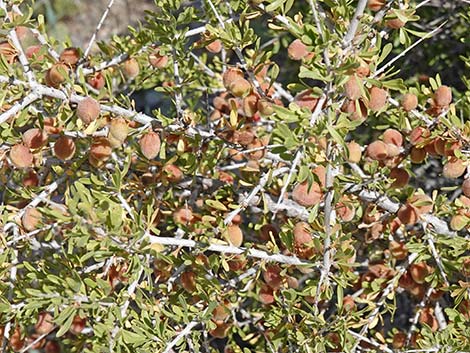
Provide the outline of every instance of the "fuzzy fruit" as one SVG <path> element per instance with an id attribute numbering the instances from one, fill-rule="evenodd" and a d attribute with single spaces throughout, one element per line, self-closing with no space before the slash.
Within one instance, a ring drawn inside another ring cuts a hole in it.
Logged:
<path id="1" fill-rule="evenodd" d="M 430 136 L 430 131 L 426 128 L 419 126 L 414 128 L 411 132 L 409 137 L 410 141 L 411 144 L 415 146 L 417 145 L 421 145 L 425 140 L 427 138 Z"/>
<path id="2" fill-rule="evenodd" d="M 348 143 L 347 142 L 348 155 L 348 159 L 347 157 L 348 162 L 353 163 L 359 163 L 361 159 L 362 154 L 361 147 L 357 142 L 353 141 L 352 141 Z"/>
<path id="3" fill-rule="evenodd" d="M 188 292 L 191 293 L 195 291 L 196 287 L 196 274 L 192 271 L 186 271 L 181 274 L 180 279 L 182 287 Z"/>
<path id="4" fill-rule="evenodd" d="M 267 285 L 263 284 L 260 289 L 259 296 L 259 298 L 260 302 L 266 305 L 272 304 L 275 301 L 273 289 Z"/>
<path id="5" fill-rule="evenodd" d="M 60 59 L 59 57 L 60 62 L 73 66 L 77 64 L 80 58 L 80 54 L 77 48 L 76 48 L 70 47 L 72 48 L 66 48 L 60 55 Z"/>
<path id="6" fill-rule="evenodd" d="M 443 173 L 444 177 L 449 178 L 457 178 L 461 176 L 465 172 L 466 168 L 466 163 L 460 159 L 456 157 L 448 157 L 447 163 L 444 165 L 443 169 Z"/>
<path id="7" fill-rule="evenodd" d="M 161 54 L 160 50 L 161 49 L 157 48 L 149 55 L 148 60 L 151 66 L 155 68 L 160 69 L 165 68 L 167 65 L 169 60 L 168 56 Z"/>
<path id="8" fill-rule="evenodd" d="M 370 92 L 369 108 L 373 111 L 378 111 L 380 110 L 386 105 L 387 101 L 388 95 L 387 91 L 381 88 L 373 86 L 370 90 L 369 94 Z"/>
<path id="9" fill-rule="evenodd" d="M 108 139 L 103 137 L 99 137 L 94 139 L 90 148 L 90 157 L 94 159 L 96 161 L 103 162 L 107 160 L 111 156 L 112 150 L 110 143 Z"/>
<path id="10" fill-rule="evenodd" d="M 409 180 L 410 177 L 408 173 L 405 169 L 396 167 L 392 169 L 389 176 L 391 179 L 395 179 L 391 186 L 393 188 L 402 188 L 408 184 Z"/>
<path id="11" fill-rule="evenodd" d="M 352 77 L 351 75 L 345 85 L 345 93 L 346 95 L 350 100 L 354 101 L 360 98 L 362 94 L 359 83 L 360 79 L 353 75 Z"/>
<path id="12" fill-rule="evenodd" d="M 344 222 L 348 222 L 352 220 L 354 218 L 355 214 L 355 206 L 347 196 L 343 196 L 339 202 L 337 203 L 335 208 L 337 216 Z"/>
<path id="13" fill-rule="evenodd" d="M 226 89 L 229 90 L 230 86 L 233 82 L 244 78 L 243 72 L 240 69 L 236 68 L 228 68 L 223 74 L 223 84 Z"/>
<path id="14" fill-rule="evenodd" d="M 368 145 L 368 146 L 366 150 L 367 154 L 371 159 L 376 160 L 383 160 L 387 158 L 388 156 L 387 150 L 387 146 L 384 142 L 380 141 L 375 141 Z"/>
<path id="15" fill-rule="evenodd" d="M 405 260 L 408 255 L 408 250 L 405 243 L 401 242 L 391 241 L 389 245 L 389 249 L 390 253 L 395 259 L 400 260 Z"/>
<path id="16" fill-rule="evenodd" d="M 15 167 L 20 168 L 27 168 L 32 166 L 33 164 L 33 155 L 30 151 L 29 148 L 22 144 L 17 144 L 13 146 L 12 145 L 9 155 L 11 161 Z"/>
<path id="17" fill-rule="evenodd" d="M 27 208 L 23 215 L 21 220 L 23 228 L 28 232 L 31 232 L 38 228 L 40 224 L 42 216 L 40 212 L 35 208 L 34 207 L 30 207 L 28 208 Z"/>
<path id="18" fill-rule="evenodd" d="M 3 55 L 8 63 L 11 64 L 15 61 L 17 55 L 17 51 L 16 50 L 9 42 L 5 41 L 0 43 L 0 55 Z"/>
<path id="19" fill-rule="evenodd" d="M 223 323 L 217 323 L 217 327 L 214 329 L 209 331 L 209 334 L 214 337 L 217 338 L 221 339 L 227 337 L 229 329 L 230 329 L 232 325 L 229 323 L 221 322 Z"/>
<path id="20" fill-rule="evenodd" d="M 100 114 L 100 103 L 91 97 L 86 97 L 80 101 L 77 105 L 76 111 L 77 117 L 83 121 L 83 123 L 87 125 L 98 118 Z"/>
<path id="21" fill-rule="evenodd" d="M 408 112 L 417 108 L 418 104 L 418 100 L 417 96 L 411 93 L 408 93 L 403 96 L 401 103 L 402 108 L 407 112 Z"/>
<path id="22" fill-rule="evenodd" d="M 411 225 L 415 224 L 418 220 L 419 214 L 418 210 L 412 205 L 408 203 L 404 205 L 399 208 L 397 215 L 401 222 L 406 225 Z"/>
<path id="23" fill-rule="evenodd" d="M 58 138 L 58 139 L 55 143 L 53 149 L 54 149 L 54 153 L 56 156 L 58 158 L 65 161 L 70 159 L 74 156 L 76 149 L 75 143 L 73 139 L 71 137 L 63 136 L 62 136 Z"/>
<path id="24" fill-rule="evenodd" d="M 46 132 L 43 130 L 36 128 L 32 128 L 23 133 L 22 138 L 23 142 L 25 146 L 31 149 L 36 149 L 40 148 L 46 144 L 48 136 Z"/>
<path id="25" fill-rule="evenodd" d="M 450 87 L 443 85 L 438 88 L 435 92 L 433 98 L 434 104 L 440 107 L 447 107 L 452 101 L 452 92 L 450 88 Z"/>
<path id="26" fill-rule="evenodd" d="M 300 222 L 295 225 L 293 230 L 294 246 L 294 250 L 297 256 L 301 258 L 308 259 L 314 255 L 314 249 L 311 245 L 312 241 L 312 237 L 308 228 L 308 224 L 304 222 Z"/>
<path id="27" fill-rule="evenodd" d="M 432 212 L 433 207 L 433 203 L 432 199 L 428 195 L 422 194 L 415 194 L 407 201 L 415 207 L 420 215 Z"/>
<path id="28" fill-rule="evenodd" d="M 385 22 L 385 24 L 388 28 L 395 29 L 399 29 L 403 27 L 406 23 L 402 21 L 397 17 L 397 18 L 390 19 Z"/>
<path id="29" fill-rule="evenodd" d="M 52 331 L 54 328 L 53 318 L 51 314 L 47 312 L 41 312 L 38 317 L 37 323 L 35 325 L 35 329 L 38 334 L 46 334 Z"/>
<path id="30" fill-rule="evenodd" d="M 211 53 L 215 53 L 213 54 L 219 53 L 222 49 L 222 43 L 221 41 L 217 39 L 210 43 L 206 45 L 206 50 L 207 50 Z"/>
<path id="31" fill-rule="evenodd" d="M 425 278 L 431 273 L 431 268 L 424 262 L 419 262 L 421 263 L 416 263 L 411 265 L 409 269 L 410 273 L 411 276 L 414 281 L 419 284 L 423 284 L 425 282 Z"/>
<path id="32" fill-rule="evenodd" d="M 191 209 L 187 207 L 183 207 L 174 211 L 172 216 L 175 223 L 178 224 L 188 225 L 193 219 L 194 218 L 193 213 Z"/>
<path id="33" fill-rule="evenodd" d="M 273 290 L 277 290 L 281 288 L 283 280 L 283 279 L 280 273 L 281 272 L 281 268 L 277 265 L 271 265 L 267 266 L 265 271 L 263 271 L 263 278 L 267 285 L 273 289 Z"/>
<path id="34" fill-rule="evenodd" d="M 62 63 L 57 63 L 52 66 L 46 73 L 46 84 L 47 84 L 53 87 L 57 87 L 61 84 L 65 82 L 66 78 L 69 74 L 69 68 L 66 64 Z"/>
<path id="35" fill-rule="evenodd" d="M 304 45 L 300 39 L 295 39 L 289 46 L 287 50 L 289 58 L 293 60 L 301 60 L 308 55 L 309 51 L 308 52 L 307 47 L 305 44 Z"/>
<path id="36" fill-rule="evenodd" d="M 463 192 L 465 196 L 470 197 L 470 179 L 465 179 L 463 183 L 462 184 L 462 192 Z"/>
<path id="37" fill-rule="evenodd" d="M 124 76 L 128 79 L 132 79 L 136 77 L 139 74 L 140 70 L 139 64 L 135 58 L 131 58 L 127 60 L 126 60 L 123 65 L 123 70 Z"/>
<path id="38" fill-rule="evenodd" d="M 115 148 L 119 147 L 123 144 L 126 139 L 128 135 L 129 130 L 128 125 L 126 120 L 122 118 L 113 119 L 111 122 L 110 121 L 108 138 L 112 147 Z"/>
<path id="39" fill-rule="evenodd" d="M 140 138 L 139 143 L 141 150 L 142 154 L 149 160 L 153 159 L 157 157 L 160 151 L 161 143 L 160 136 L 156 132 L 150 131 L 144 135 Z"/>
<path id="40" fill-rule="evenodd" d="M 249 81 L 243 78 L 240 78 L 230 83 L 228 90 L 236 97 L 241 97 L 246 95 L 250 92 L 251 88 L 251 85 Z"/>
<path id="41" fill-rule="evenodd" d="M 392 340 L 392 344 L 393 348 L 398 350 L 402 348 L 406 345 L 407 337 L 407 335 L 403 332 L 400 331 L 395 333 Z"/>
<path id="42" fill-rule="evenodd" d="M 259 235 L 262 240 L 267 241 L 271 240 L 271 236 L 273 239 L 277 239 L 279 235 L 279 231 L 278 230 L 274 225 L 270 224 L 266 224 L 262 226 L 259 231 Z"/>
<path id="43" fill-rule="evenodd" d="M 420 164 L 425 160 L 426 156 L 426 150 L 423 148 L 412 147 L 410 151 L 410 159 L 412 163 L 416 164 Z"/>
<path id="44" fill-rule="evenodd" d="M 367 5 L 370 10 L 376 12 L 380 11 L 385 4 L 385 0 L 368 0 L 368 1 Z"/>
<path id="45" fill-rule="evenodd" d="M 243 242 L 243 234 L 241 228 L 237 225 L 233 225 L 233 224 L 228 226 L 225 232 L 225 238 L 229 241 L 230 245 L 237 247 L 241 246 Z"/>
<path id="46" fill-rule="evenodd" d="M 298 106 L 302 108 L 305 107 L 311 111 L 313 112 L 318 102 L 318 98 L 313 96 L 312 94 L 312 90 L 308 89 L 299 93 L 295 96 L 294 101 Z"/>
<path id="47" fill-rule="evenodd" d="M 316 205 L 320 203 L 322 196 L 322 192 L 319 184 L 314 181 L 309 189 L 308 181 L 305 181 L 296 185 L 292 193 L 292 197 L 294 201 L 303 206 L 308 207 Z"/>
<path id="48" fill-rule="evenodd" d="M 399 147 L 403 146 L 403 138 L 402 134 L 398 131 L 394 129 L 388 129 L 384 132 L 383 137 L 383 142 L 393 144 Z"/>
<path id="49" fill-rule="evenodd" d="M 450 223 L 450 228 L 455 231 L 459 231 L 465 228 L 468 224 L 470 220 L 469 218 L 464 215 L 460 214 L 455 214 L 457 215 L 452 216 Z"/>
<path id="50" fill-rule="evenodd" d="M 176 183 L 182 180 L 183 176 L 184 176 L 183 173 L 179 167 L 173 164 L 168 164 L 163 167 L 163 173 L 164 173 L 167 180 L 171 182 Z"/>
<path id="51" fill-rule="evenodd" d="M 244 114 L 247 117 L 252 117 L 256 114 L 258 110 L 257 106 L 258 102 L 258 96 L 255 94 L 251 94 L 243 98 L 242 102 L 242 106 Z"/>
<path id="52" fill-rule="evenodd" d="M 101 90 L 105 85 L 105 79 L 102 73 L 101 72 L 97 72 L 92 75 L 88 77 L 87 78 L 87 83 L 95 89 L 97 90 Z"/>
<path id="53" fill-rule="evenodd" d="M 427 308 L 422 309 L 419 319 L 419 323 L 423 325 L 428 325 L 431 329 L 434 332 L 438 330 L 439 326 L 438 322 L 434 314 L 434 310 L 431 308 L 427 307 Z"/>

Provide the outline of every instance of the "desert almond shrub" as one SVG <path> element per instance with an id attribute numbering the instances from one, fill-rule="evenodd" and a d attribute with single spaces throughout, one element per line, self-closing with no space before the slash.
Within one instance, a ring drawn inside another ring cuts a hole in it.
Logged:
<path id="1" fill-rule="evenodd" d="M 425 58 L 420 67 L 434 64 L 439 57 L 457 67 L 470 67 L 468 40 L 469 11 L 467 2 L 416 1 L 244 0 L 199 1 L 157 0 L 155 6 L 129 34 L 98 42 L 113 0 L 108 6 L 85 46 L 78 48 L 49 36 L 42 15 L 34 15 L 28 2 L 0 0 L 1 29 L 0 58 L 0 225 L 0 343 L 4 352 L 313 352 L 406 351 L 449 352 L 470 350 L 470 193 L 468 149 L 470 142 L 468 77 L 426 76 L 401 65 L 418 52 Z M 159 103 L 151 113 L 137 112 L 131 93 L 150 89 L 157 91 Z M 460 44 L 458 54 L 440 53 L 427 44 L 452 32 Z M 442 5 L 437 19 L 428 6 Z"/>

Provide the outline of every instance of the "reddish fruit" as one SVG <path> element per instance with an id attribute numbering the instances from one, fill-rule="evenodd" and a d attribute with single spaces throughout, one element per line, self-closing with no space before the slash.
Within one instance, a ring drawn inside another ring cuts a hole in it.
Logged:
<path id="1" fill-rule="evenodd" d="M 168 56 L 164 55 L 161 54 L 159 48 L 157 48 L 149 55 L 148 60 L 151 66 L 155 68 L 160 69 L 165 68 L 167 65 L 169 60 Z"/>
<path id="2" fill-rule="evenodd" d="M 32 166 L 33 164 L 33 155 L 30 151 L 29 148 L 22 144 L 17 144 L 13 146 L 12 146 L 10 150 L 9 156 L 11 161 L 15 167 L 20 168 L 27 168 Z"/>
<path id="3" fill-rule="evenodd" d="M 266 305 L 268 305 L 274 303 L 275 299 L 274 298 L 274 293 L 272 288 L 264 284 L 263 284 L 261 288 L 260 287 L 259 298 L 260 302 Z"/>
<path id="4" fill-rule="evenodd" d="M 361 159 L 362 153 L 361 146 L 357 143 L 354 141 L 350 141 L 352 142 L 347 143 L 348 155 L 348 159 L 347 157 L 348 162 L 355 163 L 359 163 Z"/>
<path id="5" fill-rule="evenodd" d="M 351 75 L 345 85 L 345 93 L 348 98 L 353 101 L 354 101 L 360 98 L 362 94 L 359 82 L 361 82 L 361 86 L 363 84 L 362 83 L 359 78 L 358 79 L 355 75 Z"/>
<path id="6" fill-rule="evenodd" d="M 432 212 L 433 205 L 433 201 L 432 200 L 428 195 L 422 194 L 415 194 L 407 201 L 415 207 L 420 215 Z"/>
<path id="7" fill-rule="evenodd" d="M 308 89 L 297 94 L 294 99 L 294 103 L 295 103 L 301 108 L 306 108 L 313 112 L 315 109 L 318 102 L 318 98 L 314 97 L 312 94 L 312 90 Z"/>
<path id="8" fill-rule="evenodd" d="M 396 157 L 400 155 L 400 148 L 394 144 L 390 143 L 386 143 L 387 154 L 387 158 L 390 159 L 394 157 Z"/>
<path id="9" fill-rule="evenodd" d="M 369 94 L 370 92 L 369 108 L 373 111 L 378 111 L 382 109 L 386 104 L 387 103 L 388 95 L 387 91 L 381 88 L 373 86 L 370 90 Z"/>
<path id="10" fill-rule="evenodd" d="M 438 330 L 439 326 L 438 322 L 434 314 L 434 310 L 431 308 L 427 307 L 427 308 L 422 309 L 419 319 L 419 323 L 423 325 L 428 325 L 431 329 L 434 332 Z"/>
<path id="11" fill-rule="evenodd" d="M 191 293 L 195 291 L 196 287 L 196 274 L 192 271 L 186 271 L 181 274 L 180 279 L 182 287 L 188 292 Z"/>
<path id="12" fill-rule="evenodd" d="M 262 226 L 259 231 L 259 235 L 262 240 L 267 241 L 271 240 L 272 239 L 270 238 L 277 239 L 279 235 L 279 231 L 278 230 L 274 225 L 270 224 L 266 224 Z"/>
<path id="13" fill-rule="evenodd" d="M 408 254 L 408 250 L 405 243 L 401 242 L 391 241 L 389 245 L 389 249 L 390 253 L 395 259 L 399 260 L 403 260 L 407 258 Z"/>
<path id="14" fill-rule="evenodd" d="M 52 66 L 46 73 L 46 84 L 53 87 L 58 87 L 58 86 L 66 81 L 66 78 L 69 74 L 69 68 L 66 64 L 62 63 L 57 63 Z"/>
<path id="15" fill-rule="evenodd" d="M 62 136 L 58 138 L 58 139 L 55 143 L 53 149 L 54 149 L 54 153 L 56 157 L 62 160 L 67 160 L 71 159 L 74 155 L 76 150 L 76 146 L 73 139 L 71 137 L 63 136 Z"/>
<path id="16" fill-rule="evenodd" d="M 217 323 L 222 322 L 230 315 L 230 311 L 227 307 L 227 306 L 223 304 L 219 304 L 212 312 L 212 320 Z"/>
<path id="17" fill-rule="evenodd" d="M 221 41 L 217 39 L 210 43 L 206 45 L 206 49 L 210 52 L 216 54 L 214 53 L 219 53 L 222 49 L 222 43 Z"/>
<path id="18" fill-rule="evenodd" d="M 37 228 L 40 224 L 42 216 L 40 212 L 35 208 L 31 207 L 27 208 L 23 215 L 21 220 L 22 222 L 23 227 L 27 232 L 31 232 Z"/>
<path id="19" fill-rule="evenodd" d="M 370 73 L 370 69 L 369 66 L 364 60 L 360 59 L 359 60 L 359 67 L 355 69 L 355 72 L 357 76 L 361 78 L 368 77 Z"/>
<path id="20" fill-rule="evenodd" d="M 400 207 L 400 209 L 397 214 L 398 217 L 403 224 L 407 225 L 411 225 L 415 224 L 418 220 L 419 214 L 418 210 L 412 205 L 408 203 Z"/>
<path id="21" fill-rule="evenodd" d="M 425 278 L 431 273 L 431 268 L 424 262 L 419 262 L 421 263 L 416 263 L 411 265 L 409 269 L 410 273 L 411 276 L 414 281 L 419 284 L 423 284 L 425 282 Z"/>
<path id="22" fill-rule="evenodd" d="M 438 155 L 443 156 L 445 155 L 446 145 L 446 140 L 438 137 L 434 139 L 434 149 Z"/>
<path id="23" fill-rule="evenodd" d="M 122 118 L 113 119 L 110 123 L 109 128 L 108 138 L 112 147 L 115 148 L 119 147 L 123 144 L 126 139 L 128 135 L 129 127 L 128 129 L 128 124 L 126 120 Z"/>
<path id="24" fill-rule="evenodd" d="M 138 76 L 140 69 L 139 64 L 135 58 L 131 58 L 127 60 L 126 60 L 123 65 L 123 70 L 124 76 L 128 79 L 132 79 Z"/>
<path id="25" fill-rule="evenodd" d="M 384 132 L 383 137 L 383 142 L 393 144 L 399 147 L 403 146 L 403 138 L 402 134 L 398 131 L 394 129 L 388 129 Z"/>
<path id="26" fill-rule="evenodd" d="M 401 103 L 402 108 L 407 112 L 408 112 L 417 108 L 418 104 L 418 100 L 417 96 L 411 93 L 408 93 L 403 96 Z"/>
<path id="27" fill-rule="evenodd" d="M 308 229 L 308 224 L 304 222 L 300 222 L 295 225 L 293 230 L 294 244 L 294 250 L 297 256 L 301 258 L 308 259 L 314 255 L 314 250 L 312 246 L 312 237 Z"/>
<path id="28" fill-rule="evenodd" d="M 371 159 L 376 160 L 383 160 L 387 158 L 388 157 L 387 150 L 387 146 L 384 142 L 380 141 L 375 141 L 368 145 L 368 146 L 366 150 L 367 154 Z"/>
<path id="29" fill-rule="evenodd" d="M 317 165 L 316 167 L 312 169 L 312 173 L 317 177 L 321 187 L 325 187 L 326 185 L 326 168 L 322 165 Z"/>
<path id="30" fill-rule="evenodd" d="M 223 74 L 223 84 L 226 89 L 229 90 L 232 83 L 240 79 L 244 79 L 243 73 L 240 69 L 236 68 L 228 68 Z"/>
<path id="31" fill-rule="evenodd" d="M 243 78 L 240 78 L 230 83 L 228 90 L 236 97 L 241 97 L 247 95 L 251 90 L 251 85 L 249 81 Z"/>
<path id="32" fill-rule="evenodd" d="M 232 246 L 239 247 L 242 245 L 243 241 L 243 233 L 240 227 L 237 225 L 232 224 L 228 226 L 225 232 L 225 237 Z"/>
<path id="33" fill-rule="evenodd" d="M 53 322 L 53 318 L 51 314 L 47 312 L 41 312 L 38 317 L 37 323 L 35 325 L 35 329 L 38 334 L 46 334 L 50 332 L 54 329 L 55 326 Z"/>
<path id="34" fill-rule="evenodd" d="M 101 72 L 97 72 L 87 78 L 87 83 L 95 89 L 97 90 L 101 90 L 105 85 L 105 79 L 102 73 Z"/>
<path id="35" fill-rule="evenodd" d="M 183 176 L 184 176 L 183 173 L 179 167 L 173 164 L 168 164 L 163 167 L 163 171 L 167 180 L 171 182 L 176 183 L 182 180 Z"/>
<path id="36" fill-rule="evenodd" d="M 26 187 L 35 187 L 39 185 L 39 179 L 37 174 L 34 170 L 30 170 L 27 175 L 24 176 L 23 181 L 23 185 Z"/>
<path id="37" fill-rule="evenodd" d="M 309 52 L 308 51 L 306 45 L 302 43 L 303 42 L 299 39 L 295 39 L 289 46 L 287 50 L 289 58 L 293 60 L 302 60 L 302 58 L 306 57 Z"/>
<path id="38" fill-rule="evenodd" d="M 194 218 L 192 210 L 188 207 L 183 207 L 179 209 L 178 209 L 173 212 L 173 219 L 176 224 L 179 224 L 188 225 Z"/>
<path id="39" fill-rule="evenodd" d="M 242 102 L 242 106 L 244 114 L 247 117 L 253 117 L 256 113 L 258 110 L 257 106 L 258 102 L 258 96 L 255 94 L 251 94 L 243 98 Z"/>
<path id="40" fill-rule="evenodd" d="M 87 125 L 98 118 L 100 114 L 100 103 L 91 97 L 87 97 L 79 101 L 77 105 L 76 111 L 77 117 L 83 121 L 83 123 Z"/>
<path id="41" fill-rule="evenodd" d="M 271 265 L 267 266 L 265 271 L 263 271 L 263 278 L 267 285 L 273 289 L 273 290 L 277 290 L 281 288 L 283 280 L 283 279 L 280 273 L 281 272 L 281 268 L 277 265 Z"/>
<path id="42" fill-rule="evenodd" d="M 361 100 L 355 101 L 347 99 L 346 99 L 342 107 L 341 106 L 341 111 L 350 114 L 350 119 L 354 121 L 364 119 L 367 115 L 367 108 L 363 101 Z M 357 112 L 356 102 L 358 102 L 360 110 L 360 113 Z"/>
<path id="43" fill-rule="evenodd" d="M 406 23 L 402 21 L 397 17 L 397 18 L 390 19 L 385 22 L 385 24 L 388 28 L 395 29 L 399 29 L 403 27 Z"/>
<path id="44" fill-rule="evenodd" d="M 78 315 L 76 315 L 73 320 L 70 328 L 70 332 L 76 335 L 80 334 L 84 329 L 86 324 L 87 319 L 86 318 L 82 318 Z"/>
<path id="45" fill-rule="evenodd" d="M 0 43 L 0 55 L 3 55 L 8 63 L 11 64 L 15 61 L 17 55 L 17 51 L 16 50 L 9 42 L 5 41 Z"/>
<path id="46" fill-rule="evenodd" d="M 453 215 L 450 222 L 450 228 L 455 231 L 459 231 L 463 229 L 468 225 L 470 220 L 467 216 L 460 214 L 455 214 L 457 215 Z"/>
<path id="47" fill-rule="evenodd" d="M 452 92 L 450 88 L 450 87 L 443 85 L 438 88 L 435 92 L 433 98 L 434 104 L 440 107 L 447 107 L 452 101 Z"/>
<path id="48" fill-rule="evenodd" d="M 456 157 L 448 157 L 447 162 L 444 166 L 443 169 L 443 173 L 444 177 L 449 178 L 457 178 L 461 176 L 465 172 L 466 168 L 466 163 L 460 159 Z"/>
<path id="49" fill-rule="evenodd" d="M 421 145 L 425 140 L 427 138 L 430 136 L 430 131 L 426 128 L 419 126 L 414 128 L 411 132 L 409 137 L 410 139 L 410 143 L 415 146 L 417 145 Z"/>
<path id="50" fill-rule="evenodd" d="M 48 341 L 45 346 L 45 353 L 60 353 L 61 351 L 61 349 L 59 343 L 55 341 Z"/>
<path id="51" fill-rule="evenodd" d="M 254 142 L 255 136 L 253 132 L 249 130 L 245 130 L 245 131 L 236 132 L 235 141 L 243 146 L 247 146 Z"/>
<path id="52" fill-rule="evenodd" d="M 367 5 L 370 10 L 376 12 L 380 11 L 385 4 L 385 0 L 368 0 L 368 4 Z"/>
<path id="53" fill-rule="evenodd" d="M 426 156 L 426 150 L 423 148 L 412 147 L 410 151 L 410 158 L 411 162 L 415 164 L 419 164 L 423 162 L 425 160 Z"/>
<path id="54" fill-rule="evenodd" d="M 142 154 L 148 159 L 151 160 L 157 157 L 160 151 L 161 143 L 160 136 L 156 132 L 150 131 L 144 135 L 140 138 L 139 143 L 141 150 Z"/>
<path id="55" fill-rule="evenodd" d="M 217 327 L 214 329 L 209 331 L 209 334 L 214 337 L 217 338 L 221 339 L 226 337 L 228 334 L 229 329 L 231 328 L 231 324 L 222 322 L 223 323 L 217 323 Z"/>
<path id="56" fill-rule="evenodd" d="M 405 169 L 401 168 L 393 168 L 390 173 L 389 177 L 391 178 L 389 179 L 395 179 L 391 186 L 393 188 L 402 188 L 407 185 L 410 177 L 408 173 Z"/>
<path id="57" fill-rule="evenodd" d="M 303 206 L 308 207 L 313 206 L 319 204 L 322 198 L 322 192 L 319 184 L 314 181 L 309 189 L 308 181 L 305 181 L 296 185 L 292 193 L 292 197 L 294 201 Z"/>
<path id="58" fill-rule="evenodd" d="M 31 149 L 36 149 L 40 148 L 46 144 L 48 136 L 46 132 L 43 130 L 36 128 L 32 128 L 23 133 L 22 138 L 24 145 Z"/>
<path id="59" fill-rule="evenodd" d="M 399 331 L 400 332 L 395 333 L 392 340 L 392 345 L 394 349 L 400 349 L 404 347 L 406 343 L 407 339 L 407 335 L 403 332 Z"/>
<path id="60" fill-rule="evenodd" d="M 73 66 L 77 64 L 80 59 L 80 54 L 77 48 L 66 48 L 60 55 L 60 59 L 59 57 L 60 62 L 64 63 L 68 65 Z"/>
<path id="61" fill-rule="evenodd" d="M 262 116 L 268 116 L 273 114 L 274 112 L 274 110 L 272 105 L 273 104 L 268 101 L 264 99 L 260 99 L 257 103 L 257 108 L 259 112 Z"/>
<path id="62" fill-rule="evenodd" d="M 94 139 L 90 148 L 90 157 L 91 157 L 95 160 L 101 162 L 106 161 L 111 156 L 112 150 L 110 143 L 108 139 L 103 137 L 99 137 Z"/>
<path id="63" fill-rule="evenodd" d="M 354 202 L 353 204 L 348 196 L 343 196 L 338 203 L 337 203 L 335 208 L 337 216 L 344 222 L 348 222 L 352 220 L 354 218 L 355 214 L 355 207 Z"/>
<path id="64" fill-rule="evenodd" d="M 348 295 L 343 298 L 343 309 L 348 312 L 355 311 L 356 307 L 354 297 Z"/>
<path id="65" fill-rule="evenodd" d="M 21 332 L 19 327 L 16 327 L 10 338 L 9 343 L 9 344 L 11 348 L 14 352 L 20 352 L 23 348 L 25 343 L 25 339 L 21 337 Z M 3 341 L 3 336 L 2 339 Z"/>
<path id="66" fill-rule="evenodd" d="M 470 179 L 465 179 L 463 183 L 462 184 L 462 191 L 465 196 L 470 197 Z"/>

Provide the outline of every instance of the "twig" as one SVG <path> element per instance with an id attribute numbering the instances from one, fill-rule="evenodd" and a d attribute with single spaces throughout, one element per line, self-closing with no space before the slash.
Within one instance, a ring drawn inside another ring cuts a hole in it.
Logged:
<path id="1" fill-rule="evenodd" d="M 110 0 L 105 10 L 102 15 L 100 20 L 95 29 L 92 36 L 89 41 L 87 46 L 84 52 L 83 57 L 85 60 L 88 55 L 91 49 L 99 31 L 104 23 L 105 20 L 110 10 L 114 3 L 114 0 Z"/>
<path id="2" fill-rule="evenodd" d="M 347 48 L 351 43 L 357 31 L 358 26 L 360 21 L 360 18 L 363 14 L 368 1 L 369 0 L 359 0 L 354 14 L 349 26 L 348 32 L 346 34 L 343 40 L 343 48 Z"/>

